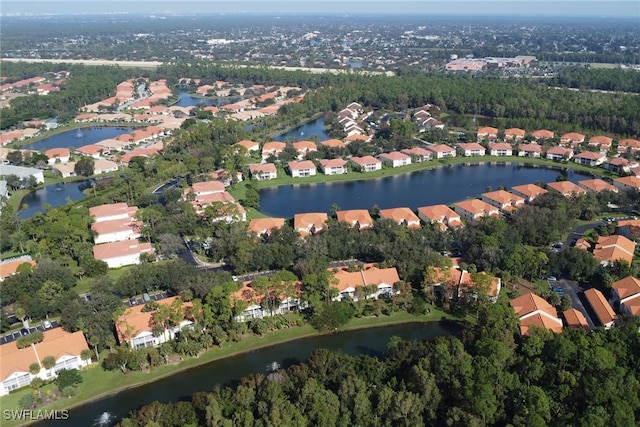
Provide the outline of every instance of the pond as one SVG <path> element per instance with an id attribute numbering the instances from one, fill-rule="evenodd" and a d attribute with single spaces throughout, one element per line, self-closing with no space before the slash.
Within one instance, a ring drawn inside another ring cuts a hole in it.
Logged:
<path id="1" fill-rule="evenodd" d="M 229 104 L 234 103 L 242 99 L 238 97 L 212 98 L 208 98 L 194 97 L 190 94 L 186 92 L 179 92 L 179 101 L 172 105 L 182 107 L 188 107 L 201 105 L 206 106 L 220 106 Z"/>
<path id="2" fill-rule="evenodd" d="M 255 373 L 267 374 L 275 368 L 285 368 L 306 360 L 315 349 L 327 349 L 333 351 L 340 351 L 352 355 L 384 356 L 391 337 L 396 336 L 409 340 L 424 340 L 453 333 L 440 323 L 412 323 L 349 331 L 307 338 L 252 351 L 248 353 L 211 362 L 137 388 L 126 390 L 116 395 L 69 410 L 69 421 L 78 426 L 105 425 L 112 425 L 135 410 L 156 400 L 164 403 L 190 399 L 195 392 L 212 390 L 215 385 L 233 385 L 243 377 Z M 35 424 L 39 426 L 59 425 L 52 421 L 45 421 Z"/>
<path id="3" fill-rule="evenodd" d="M 86 145 L 93 144 L 103 140 L 113 138 L 130 132 L 136 129 L 135 127 L 94 126 L 96 127 L 90 127 L 71 130 L 56 134 L 41 140 L 21 147 L 21 148 L 30 150 L 43 151 L 54 148 L 67 148 L 71 147 L 76 148 Z"/>
<path id="4" fill-rule="evenodd" d="M 319 118 L 315 120 L 286 132 L 274 135 L 273 140 L 278 141 L 297 140 L 295 141 L 310 140 L 315 134 L 320 142 L 331 138 L 326 132 L 323 118 Z"/>
<path id="5" fill-rule="evenodd" d="M 451 204 L 468 198 L 477 197 L 489 189 L 496 190 L 502 186 L 507 188 L 528 183 L 555 181 L 561 171 L 509 163 L 492 164 L 488 163 L 472 163 L 467 166 L 460 164 L 375 179 L 341 182 L 333 182 L 313 184 L 298 184 L 266 188 L 259 191 L 261 211 L 268 216 L 289 218 L 300 212 L 330 212 L 332 204 L 337 204 L 340 209 L 368 209 L 376 205 L 380 208 L 408 207 L 416 211 L 417 207 L 439 204 Z M 589 177 L 569 170 L 568 180 L 575 182 Z"/>
<path id="6" fill-rule="evenodd" d="M 22 200 L 21 205 L 27 208 L 20 211 L 19 215 L 21 219 L 29 219 L 38 212 L 45 212 L 44 206 L 49 205 L 52 207 L 58 207 L 66 204 L 68 200 L 76 201 L 81 199 L 86 196 L 82 193 L 84 189 L 90 188 L 91 180 L 85 180 L 67 183 L 59 183 L 46 186 L 28 194 Z"/>

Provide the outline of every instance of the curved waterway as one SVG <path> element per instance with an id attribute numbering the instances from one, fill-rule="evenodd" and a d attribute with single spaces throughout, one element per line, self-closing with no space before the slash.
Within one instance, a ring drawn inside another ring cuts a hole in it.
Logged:
<path id="1" fill-rule="evenodd" d="M 381 208 L 408 207 L 415 210 L 419 207 L 440 204 L 451 204 L 469 198 L 477 197 L 489 189 L 496 190 L 501 186 L 507 189 L 514 186 L 539 182 L 554 182 L 561 171 L 512 163 L 472 163 L 468 165 L 460 164 L 367 180 L 305 184 L 303 177 L 300 184 L 272 187 L 259 190 L 261 211 L 267 215 L 288 218 L 303 212 L 330 212 L 332 204 L 337 204 L 340 209 L 368 209 L 376 205 Z M 590 178 L 569 169 L 567 179 L 574 182 Z"/>
<path id="2" fill-rule="evenodd" d="M 113 425 L 133 411 L 154 401 L 159 401 L 164 403 L 190 399 L 195 392 L 212 390 L 215 385 L 233 385 L 243 377 L 255 373 L 267 374 L 277 367 L 285 368 L 306 360 L 315 349 L 325 349 L 342 352 L 352 355 L 384 356 L 391 336 L 397 336 L 407 340 L 425 340 L 452 333 L 440 323 L 433 323 L 410 323 L 355 330 L 306 338 L 261 349 L 215 361 L 187 370 L 146 385 L 124 391 L 112 396 L 76 408 L 69 411 L 68 425 L 86 426 L 99 425 Z M 38 426 L 48 426 L 61 425 L 53 421 L 44 421 L 36 424 Z"/>

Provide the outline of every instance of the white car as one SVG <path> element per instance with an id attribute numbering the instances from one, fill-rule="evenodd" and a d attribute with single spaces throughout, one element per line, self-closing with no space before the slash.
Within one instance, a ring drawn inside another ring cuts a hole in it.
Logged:
<path id="1" fill-rule="evenodd" d="M 46 329 L 51 329 L 52 327 L 52 325 L 50 321 L 44 321 L 42 324 L 45 330 Z"/>

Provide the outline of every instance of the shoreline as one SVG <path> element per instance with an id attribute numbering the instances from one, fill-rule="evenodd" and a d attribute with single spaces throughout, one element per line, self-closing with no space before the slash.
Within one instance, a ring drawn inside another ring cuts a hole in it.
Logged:
<path id="1" fill-rule="evenodd" d="M 45 410 L 71 410 L 118 394 L 124 391 L 144 386 L 181 373 L 216 361 L 241 355 L 266 348 L 289 343 L 309 338 L 341 333 L 355 330 L 370 329 L 388 326 L 416 323 L 439 323 L 445 321 L 457 321 L 444 313 L 435 318 L 431 315 L 416 316 L 403 312 L 398 312 L 393 315 L 374 318 L 354 318 L 349 322 L 354 324 L 345 326 L 337 331 L 330 331 L 320 332 L 313 329 L 308 324 L 294 327 L 301 329 L 306 328 L 310 331 L 299 330 L 300 335 L 267 343 L 260 343 L 259 340 L 267 336 L 267 334 L 262 337 L 251 337 L 256 339 L 256 343 L 246 348 L 236 350 L 226 354 L 204 358 L 209 353 L 213 353 L 223 349 L 215 347 L 204 352 L 201 356 L 194 358 L 188 358 L 176 365 L 162 365 L 169 371 L 159 375 L 145 380 L 117 387 L 111 390 L 86 398 L 67 406 L 56 407 L 56 403 L 65 402 L 64 398 L 37 409 Z M 13 426 L 26 426 L 35 424 L 39 420 L 35 420 L 24 423 L 7 424 Z M 99 366 L 93 366 L 89 369 L 104 369 Z M 274 334 L 285 330 L 270 331 L 270 334 Z M 227 347 L 241 342 L 236 343 L 229 343 Z M 374 323 L 363 323 L 368 320 Z M 396 319 L 399 314 L 403 318 Z M 439 309 L 434 311 L 439 314 Z M 128 375 L 120 373 L 118 375 Z"/>

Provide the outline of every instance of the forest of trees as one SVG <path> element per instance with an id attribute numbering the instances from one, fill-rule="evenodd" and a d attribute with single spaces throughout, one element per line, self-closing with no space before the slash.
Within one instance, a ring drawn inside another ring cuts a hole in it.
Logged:
<path id="1" fill-rule="evenodd" d="M 617 68 L 613 69 L 597 69 L 582 67 L 569 67 L 561 69 L 558 73 L 558 76 L 553 79 L 551 84 L 566 87 L 582 89 L 590 89 L 612 91 L 640 93 L 640 74 L 635 70 Z"/>
<path id="2" fill-rule="evenodd" d="M 244 378 L 237 384 L 194 394 L 190 402 L 156 403 L 145 406 L 118 424 L 122 427 L 156 426 L 303 426 L 310 425 L 331 427 L 340 425 L 403 426 L 441 425 L 462 427 L 492 425 L 533 426 L 578 426 L 583 427 L 632 426 L 640 417 L 640 355 L 639 318 L 621 319 L 612 330 L 599 329 L 588 335 L 582 330 L 566 330 L 560 335 L 537 329 L 528 336 L 519 336 L 516 317 L 507 303 L 487 304 L 480 310 L 478 326 L 466 326 L 459 336 L 440 337 L 428 342 L 391 341 L 387 355 L 382 359 L 369 356 L 350 356 L 325 350 L 316 350 L 307 361 L 266 375 L 256 374 Z"/>

